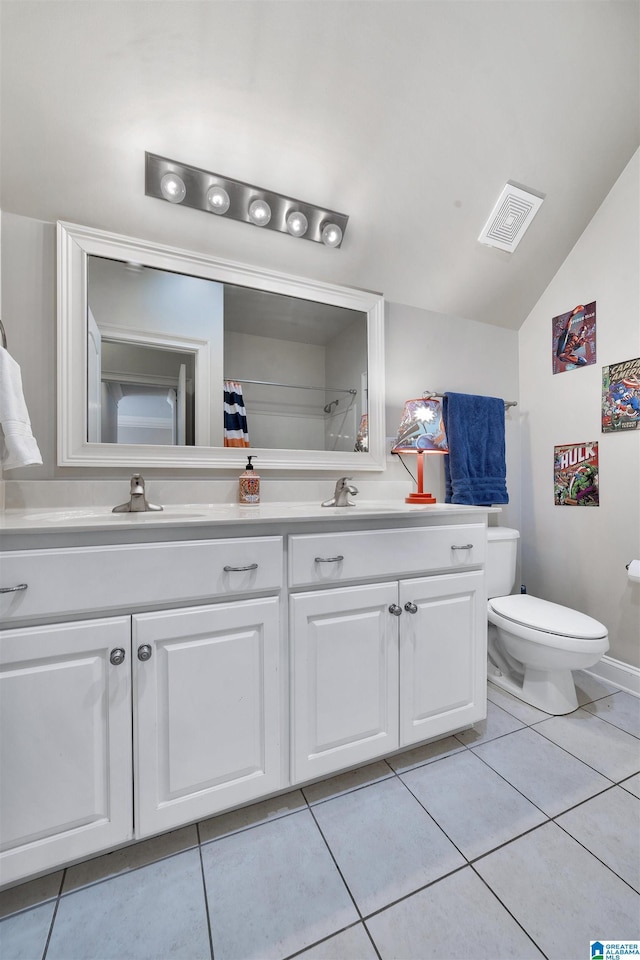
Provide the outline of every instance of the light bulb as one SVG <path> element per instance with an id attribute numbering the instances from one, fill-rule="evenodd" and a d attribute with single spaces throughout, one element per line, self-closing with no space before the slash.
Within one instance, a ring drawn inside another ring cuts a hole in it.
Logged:
<path id="1" fill-rule="evenodd" d="M 175 203 L 180 203 L 184 198 L 186 194 L 186 188 L 184 182 L 181 177 L 174 173 L 167 173 L 162 178 L 160 182 L 160 187 L 163 197 L 170 202 Z"/>
<path id="2" fill-rule="evenodd" d="M 286 218 L 286 226 L 287 230 L 292 236 L 299 237 L 303 236 L 306 232 L 308 227 L 308 221 L 306 216 L 300 211 L 291 211 Z"/>
<path id="3" fill-rule="evenodd" d="M 322 227 L 321 238 L 323 243 L 328 246 L 333 247 L 339 246 L 342 240 L 342 230 L 337 224 L 331 223 L 327 223 Z"/>
<path id="4" fill-rule="evenodd" d="M 230 198 L 228 192 L 222 187 L 218 185 L 212 185 L 207 192 L 207 200 L 212 212 L 219 215 L 226 213 L 230 205 Z"/>
<path id="5" fill-rule="evenodd" d="M 262 226 L 268 224 L 271 218 L 271 209 L 269 205 L 266 201 L 260 199 L 256 199 L 251 202 L 248 213 L 250 219 L 255 225 Z"/>

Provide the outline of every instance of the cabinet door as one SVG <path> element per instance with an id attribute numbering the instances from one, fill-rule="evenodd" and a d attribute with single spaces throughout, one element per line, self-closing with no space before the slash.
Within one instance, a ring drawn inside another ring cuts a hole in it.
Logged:
<path id="1" fill-rule="evenodd" d="M 4 631 L 0 636 L 0 742 L 2 773 L 0 781 L 0 883 L 8 883 L 133 838 L 132 805 L 130 647 L 130 618 L 125 617 Z M 119 650 L 125 654 L 120 664 L 110 663 L 110 653 L 120 660 Z"/>
<path id="2" fill-rule="evenodd" d="M 402 746 L 439 736 L 471 724 L 486 716 L 486 603 L 483 571 L 402 581 L 400 585 L 400 604 L 403 610 L 400 638 L 400 742 Z"/>
<path id="3" fill-rule="evenodd" d="M 398 746 L 398 618 L 389 612 L 390 605 L 397 604 L 398 588 L 395 582 L 306 593 L 290 597 L 291 614 L 293 782 L 299 782 L 353 765 L 395 750 Z"/>
<path id="4" fill-rule="evenodd" d="M 280 661 L 279 598 L 267 598 L 133 616 L 133 652 L 135 668 L 134 702 L 137 836 L 147 836 L 189 822 L 278 789 L 281 785 L 279 665 Z M 148 660 L 138 659 L 150 653 Z"/>

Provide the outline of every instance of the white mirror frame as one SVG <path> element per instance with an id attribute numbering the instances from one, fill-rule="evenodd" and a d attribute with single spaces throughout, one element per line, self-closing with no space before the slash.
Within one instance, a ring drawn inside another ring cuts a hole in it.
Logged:
<path id="1" fill-rule="evenodd" d="M 369 453 L 251 448 L 260 469 L 358 471 L 385 470 L 384 426 L 384 300 L 380 294 L 306 279 L 60 221 L 57 225 L 58 271 L 58 337 L 57 341 L 58 465 L 83 467 L 234 468 L 243 467 L 247 449 L 218 447 L 108 444 L 87 442 L 87 277 L 89 256 L 136 262 L 147 266 L 231 284 L 235 284 L 342 307 L 367 312 Z"/>

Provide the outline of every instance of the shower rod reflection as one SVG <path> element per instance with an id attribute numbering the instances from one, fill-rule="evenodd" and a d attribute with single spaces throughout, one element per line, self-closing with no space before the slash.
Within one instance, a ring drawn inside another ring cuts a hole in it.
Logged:
<path id="1" fill-rule="evenodd" d="M 347 393 L 354 396 L 357 395 L 357 390 L 352 388 L 340 388 L 329 386 L 316 386 L 293 384 L 277 382 L 256 380 L 236 377 L 226 377 L 225 379 L 235 381 L 244 384 L 249 384 L 298 389 L 310 390 L 326 392 Z"/>

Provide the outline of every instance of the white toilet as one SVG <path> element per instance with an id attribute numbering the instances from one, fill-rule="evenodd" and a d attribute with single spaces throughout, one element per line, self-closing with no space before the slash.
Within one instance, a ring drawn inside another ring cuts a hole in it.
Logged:
<path id="1" fill-rule="evenodd" d="M 487 587 L 488 603 L 488 676 L 492 682 L 522 700 L 552 715 L 562 715 L 574 711 L 578 706 L 572 671 L 593 666 L 609 648 L 607 627 L 592 618 L 569 608 L 525 594 L 510 595 L 515 578 L 518 531 L 510 528 L 488 527 Z"/>

